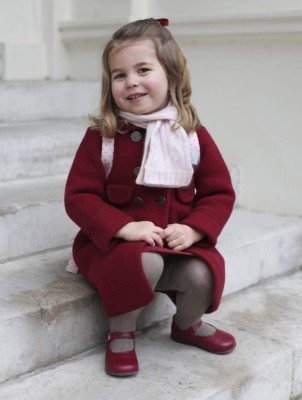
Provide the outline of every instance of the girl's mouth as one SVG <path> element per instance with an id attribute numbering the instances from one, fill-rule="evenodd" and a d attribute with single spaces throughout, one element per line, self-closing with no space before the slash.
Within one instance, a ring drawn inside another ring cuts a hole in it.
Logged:
<path id="1" fill-rule="evenodd" d="M 133 94 L 127 97 L 127 100 L 132 100 L 142 97 L 146 95 L 146 93 L 135 93 L 137 94 Z"/>

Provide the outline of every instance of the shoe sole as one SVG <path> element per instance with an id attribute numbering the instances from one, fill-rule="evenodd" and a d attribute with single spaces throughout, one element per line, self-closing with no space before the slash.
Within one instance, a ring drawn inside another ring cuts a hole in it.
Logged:
<path id="1" fill-rule="evenodd" d="M 181 339 L 176 338 L 171 335 L 172 336 L 170 336 L 173 341 L 183 344 L 198 348 L 207 352 L 214 354 L 220 355 L 224 355 L 230 353 L 235 349 L 236 345 L 232 348 L 223 352 L 218 352 L 206 349 L 195 344 Z"/>
<path id="2" fill-rule="evenodd" d="M 124 373 L 117 373 L 110 371 L 107 369 L 105 369 L 106 373 L 111 376 L 118 377 L 129 377 L 134 376 L 138 374 L 138 371 L 134 372 Z"/>

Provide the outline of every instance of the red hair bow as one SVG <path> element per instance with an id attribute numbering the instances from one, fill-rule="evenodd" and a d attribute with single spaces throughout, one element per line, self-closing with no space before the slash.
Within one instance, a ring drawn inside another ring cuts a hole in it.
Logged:
<path id="1" fill-rule="evenodd" d="M 162 19 L 156 19 L 160 24 L 160 25 L 164 26 L 164 27 L 169 25 L 169 20 L 165 18 L 160 18 Z"/>

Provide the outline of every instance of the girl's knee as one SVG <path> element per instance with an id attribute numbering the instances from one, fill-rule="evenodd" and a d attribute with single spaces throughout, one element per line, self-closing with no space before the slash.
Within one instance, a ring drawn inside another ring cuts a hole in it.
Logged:
<path id="1" fill-rule="evenodd" d="M 214 281 L 212 273 L 210 269 L 207 264 L 202 261 L 198 259 L 194 258 L 187 262 L 183 269 L 183 278 L 186 282 L 187 285 L 191 288 L 195 288 L 198 290 L 202 290 L 212 288 L 214 285 Z"/>
<path id="2" fill-rule="evenodd" d="M 149 252 L 144 252 L 146 253 L 142 253 L 142 263 L 145 274 L 147 278 L 151 285 L 152 286 L 154 287 L 162 274 L 164 266 L 164 262 L 162 257 L 160 254 L 153 252 L 155 253 Z"/>

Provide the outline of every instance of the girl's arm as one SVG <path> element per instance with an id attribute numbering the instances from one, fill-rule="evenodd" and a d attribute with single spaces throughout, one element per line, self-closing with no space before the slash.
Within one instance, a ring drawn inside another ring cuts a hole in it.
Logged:
<path id="1" fill-rule="evenodd" d="M 103 201 L 104 195 L 104 184 L 106 180 L 105 171 L 101 159 L 101 139 L 98 131 L 89 128 L 86 133 L 79 147 L 74 160 L 67 180 L 65 192 L 65 205 L 66 211 L 69 216 L 91 239 L 101 250 L 105 252 L 109 251 L 113 243 L 113 237 L 117 231 L 127 224 L 134 221 L 131 217 L 114 207 Z"/>
<path id="2" fill-rule="evenodd" d="M 200 131 L 197 132 L 200 144 L 200 162 L 194 175 L 196 188 L 195 205 L 193 211 L 183 220 L 179 224 L 187 225 L 205 236 L 205 240 L 212 246 L 216 245 L 217 239 L 228 219 L 233 209 L 235 198 L 235 194 L 232 185 L 229 172 L 218 148 L 206 129 L 202 127 Z"/>

